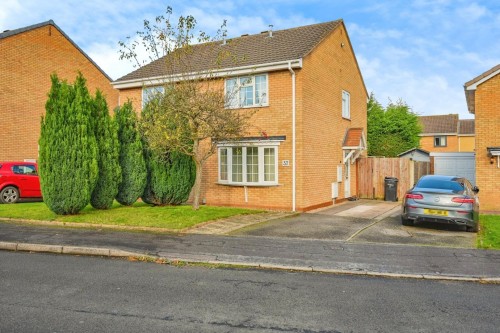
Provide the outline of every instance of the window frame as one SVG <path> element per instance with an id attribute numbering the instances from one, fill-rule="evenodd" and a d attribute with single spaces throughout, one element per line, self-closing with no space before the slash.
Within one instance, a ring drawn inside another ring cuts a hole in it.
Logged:
<path id="1" fill-rule="evenodd" d="M 447 147 L 447 136 L 434 136 L 434 141 L 433 139 L 434 147 Z M 436 140 L 438 140 L 439 138 L 440 144 L 436 144 Z M 444 144 L 442 144 L 443 142 L 444 140 Z"/>
<path id="2" fill-rule="evenodd" d="M 153 94 L 159 93 L 164 94 L 165 92 L 165 87 L 161 85 L 157 85 L 155 86 L 146 86 L 142 88 L 141 103 L 142 108 L 143 110 L 145 106 L 149 100 L 152 95 L 154 95 L 147 91 L 151 91 L 155 90 L 157 91 Z"/>
<path id="3" fill-rule="evenodd" d="M 351 120 L 350 107 L 350 94 L 348 91 L 344 90 L 342 90 L 342 118 Z"/>
<path id="4" fill-rule="evenodd" d="M 270 142 L 264 143 L 261 142 L 257 143 L 224 143 L 218 145 L 218 167 L 217 171 L 218 175 L 217 179 L 219 184 L 237 186 L 274 186 L 278 185 L 279 174 L 278 167 L 279 142 Z M 248 154 L 249 148 L 257 148 L 257 159 L 258 181 L 249 181 Z M 242 150 L 241 157 L 242 164 L 241 173 L 242 181 L 233 181 L 233 150 L 238 148 Z M 267 149 L 270 148 L 274 150 L 274 180 L 270 181 L 265 180 L 266 175 L 265 154 L 265 149 Z M 221 163 L 223 154 L 222 151 L 225 151 L 225 153 L 227 164 L 224 165 Z M 227 179 L 224 179 L 220 176 L 224 171 Z"/>
<path id="5" fill-rule="evenodd" d="M 261 73 L 263 74 L 244 75 L 232 77 L 229 77 L 224 80 L 224 92 L 226 100 L 226 108 L 230 109 L 247 108 L 261 107 L 265 106 L 269 106 L 269 77 L 268 73 Z M 247 105 L 243 105 L 242 98 L 242 88 L 249 88 L 250 86 L 252 89 L 252 104 Z M 257 94 L 256 96 L 257 88 L 256 77 L 265 77 L 265 88 L 259 98 L 261 102 L 257 103 Z M 234 80 L 235 80 L 233 93 L 228 91 L 228 82 Z M 228 102 L 229 95 L 234 93 L 238 100 Z M 242 79 L 246 79 L 250 78 L 249 82 L 241 82 Z"/>

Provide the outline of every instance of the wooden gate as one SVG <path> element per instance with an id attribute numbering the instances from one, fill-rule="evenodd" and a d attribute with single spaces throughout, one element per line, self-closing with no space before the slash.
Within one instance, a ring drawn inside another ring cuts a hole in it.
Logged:
<path id="1" fill-rule="evenodd" d="M 359 198 L 378 199 L 384 199 L 385 177 L 394 177 L 398 179 L 398 189 L 397 193 L 398 199 L 402 198 L 408 189 L 410 189 L 421 176 L 431 173 L 430 162 L 419 162 L 404 158 L 373 158 L 370 157 L 357 159 L 357 190 Z"/>

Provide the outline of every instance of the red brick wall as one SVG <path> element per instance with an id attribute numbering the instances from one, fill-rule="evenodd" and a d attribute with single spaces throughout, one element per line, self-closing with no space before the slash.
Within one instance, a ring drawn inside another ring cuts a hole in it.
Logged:
<path id="1" fill-rule="evenodd" d="M 91 94 L 95 93 L 96 88 L 100 88 L 107 97 L 108 104 L 111 110 L 118 104 L 118 91 L 112 88 L 108 79 L 70 42 L 53 26 L 48 25 L 0 40 L 0 140 L 2 144 L 0 150 L 0 160 L 38 159 L 38 144 L 41 116 L 45 111 L 45 105 L 51 84 L 50 75 L 55 72 L 61 78 L 73 83 L 79 69 L 87 80 L 87 85 Z"/>
<path id="2" fill-rule="evenodd" d="M 480 209 L 485 210 L 500 211 L 500 192 L 499 188 L 500 180 L 500 169 L 495 158 L 494 163 L 490 164 L 490 158 L 487 154 L 487 147 L 500 147 L 500 74 L 479 85 L 475 93 L 475 113 L 476 155 L 476 183 L 480 190 L 479 194 L 480 202 Z"/>

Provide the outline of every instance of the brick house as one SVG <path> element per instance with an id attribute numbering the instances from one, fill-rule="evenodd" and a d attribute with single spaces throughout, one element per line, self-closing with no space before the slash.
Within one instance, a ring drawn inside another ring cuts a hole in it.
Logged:
<path id="1" fill-rule="evenodd" d="M 475 115 L 476 139 L 476 183 L 480 190 L 479 194 L 480 198 L 481 209 L 488 211 L 500 211 L 500 193 L 499 189 L 500 179 L 500 64 L 487 71 L 464 84 L 466 100 L 469 112 Z"/>
<path id="2" fill-rule="evenodd" d="M 446 115 L 420 116 L 419 120 L 422 127 L 422 132 L 420 135 L 420 148 L 428 152 L 474 152 L 475 146 L 475 121 L 471 119 L 460 120 L 458 114 L 450 114 Z"/>
<path id="3" fill-rule="evenodd" d="M 224 82 L 226 90 L 238 86 L 240 92 L 236 108 L 242 112 L 247 109 L 253 109 L 251 133 L 240 141 L 218 144 L 218 152 L 207 161 L 203 176 L 202 201 L 210 205 L 224 205 L 298 211 L 304 211 L 334 204 L 357 194 L 356 171 L 356 160 L 366 148 L 367 104 L 368 94 L 343 21 L 339 20 L 330 22 L 276 31 L 265 31 L 259 34 L 247 35 L 232 39 L 229 44 L 222 40 L 217 47 L 235 46 L 231 51 L 243 60 L 236 67 L 219 69 L 216 73 L 219 81 Z M 161 85 L 161 79 L 176 72 L 166 73 L 161 58 L 113 82 L 114 87 L 120 91 L 120 101 L 132 100 L 135 108 L 139 111 L 150 90 Z M 193 55 L 202 48 L 202 44 L 193 46 Z M 197 64 L 200 71 L 206 70 L 203 62 Z"/>
<path id="4" fill-rule="evenodd" d="M 14 30 L 5 31 L 0 34 L 0 138 L 2 145 L 0 152 L 0 161 L 15 160 L 36 160 L 38 156 L 38 145 L 41 117 L 45 111 L 45 105 L 51 85 L 50 74 L 55 73 L 62 79 L 73 82 L 77 75 L 77 71 L 81 71 L 86 79 L 89 90 L 93 94 L 98 87 L 106 95 L 110 110 L 118 104 L 118 92 L 110 85 L 111 79 L 69 37 L 51 20 L 42 23 Z"/>

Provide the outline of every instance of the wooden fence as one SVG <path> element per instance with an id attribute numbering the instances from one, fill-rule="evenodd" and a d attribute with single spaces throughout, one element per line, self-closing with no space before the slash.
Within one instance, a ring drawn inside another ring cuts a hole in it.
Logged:
<path id="1" fill-rule="evenodd" d="M 404 158 L 370 158 L 360 158 L 357 163 L 358 187 L 358 195 L 360 198 L 377 199 L 384 199 L 385 177 L 393 177 L 398 178 L 398 189 L 397 193 L 398 199 L 402 198 L 407 190 L 410 189 L 421 176 L 431 173 L 431 162 L 419 162 Z"/>

